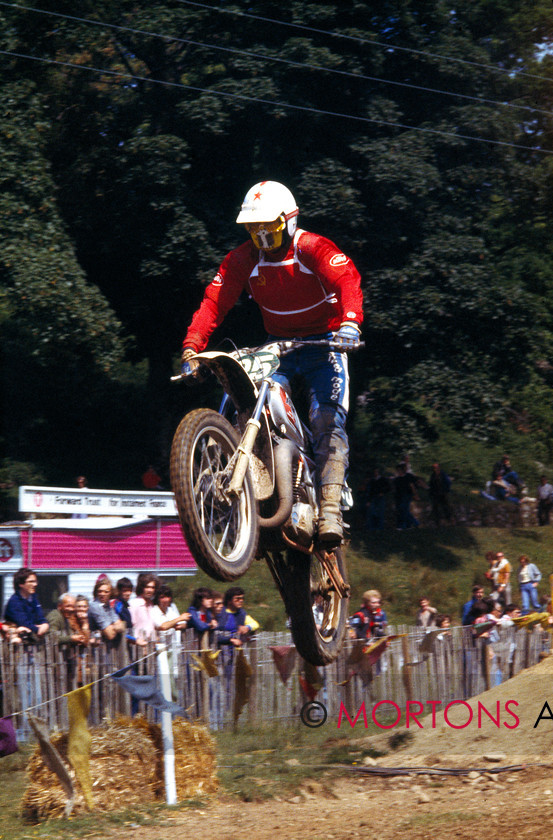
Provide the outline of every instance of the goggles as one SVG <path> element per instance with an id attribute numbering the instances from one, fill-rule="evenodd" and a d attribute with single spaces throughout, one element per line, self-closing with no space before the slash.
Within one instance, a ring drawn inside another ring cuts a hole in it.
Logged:
<path id="1" fill-rule="evenodd" d="M 261 250 L 275 250 L 281 247 L 283 239 L 283 235 L 286 225 L 286 221 L 283 214 L 273 221 L 267 222 L 246 223 L 245 226 L 253 241 L 255 246 Z"/>

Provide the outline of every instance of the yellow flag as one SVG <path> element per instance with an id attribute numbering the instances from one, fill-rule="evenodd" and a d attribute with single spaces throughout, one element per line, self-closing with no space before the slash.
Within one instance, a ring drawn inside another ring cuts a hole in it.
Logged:
<path id="1" fill-rule="evenodd" d="M 76 777 L 81 787 L 87 808 L 92 810 L 93 806 L 92 784 L 89 765 L 91 736 L 88 730 L 87 721 L 91 699 L 91 686 L 84 686 L 67 694 L 67 702 L 69 722 L 69 730 L 67 754 L 68 759 L 74 769 Z"/>
<path id="2" fill-rule="evenodd" d="M 539 613 L 535 612 L 522 616 L 513 618 L 515 625 L 519 628 L 526 627 L 528 630 L 539 623 L 543 629 L 553 633 L 553 616 L 546 612 L 544 613 Z"/>
<path id="3" fill-rule="evenodd" d="M 216 662 L 221 650 L 216 651 L 208 650 L 203 650 L 200 657 L 191 653 L 191 657 L 196 664 L 191 666 L 193 669 L 199 671 L 204 671 L 208 677 L 218 676 L 219 672 Z"/>

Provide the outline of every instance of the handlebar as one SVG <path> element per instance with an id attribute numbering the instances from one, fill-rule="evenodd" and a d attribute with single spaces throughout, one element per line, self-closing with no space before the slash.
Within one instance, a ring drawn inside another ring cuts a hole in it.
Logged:
<path id="1" fill-rule="evenodd" d="M 250 355 L 258 352 L 264 348 L 269 347 L 278 347 L 279 352 L 278 356 L 284 356 L 300 348 L 311 347 L 327 347 L 331 350 L 336 350 L 340 352 L 353 352 L 361 348 L 365 347 L 365 342 L 360 341 L 356 346 L 345 346 L 341 343 L 328 339 L 278 339 L 274 341 L 270 341 L 256 347 L 243 347 L 232 352 L 241 355 Z M 197 378 L 197 374 L 181 374 L 183 373 L 171 377 L 171 382 L 184 381 Z"/>
<path id="2" fill-rule="evenodd" d="M 269 344 L 277 344 L 281 350 L 281 354 L 285 355 L 300 347 L 307 347 L 326 346 L 333 350 L 338 350 L 341 352 L 353 352 L 361 348 L 365 347 L 365 342 L 360 342 L 354 346 L 344 346 L 341 342 L 336 342 L 331 339 L 319 339 L 315 340 L 303 339 L 291 339 L 287 340 L 279 340 Z M 267 345 L 262 345 L 262 347 Z"/>

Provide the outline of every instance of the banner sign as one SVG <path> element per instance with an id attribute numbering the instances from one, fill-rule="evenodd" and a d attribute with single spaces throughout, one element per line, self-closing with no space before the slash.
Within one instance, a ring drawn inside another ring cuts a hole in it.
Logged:
<path id="1" fill-rule="evenodd" d="M 108 516 L 178 516 L 173 492 L 129 491 L 76 489 L 30 486 L 19 486 L 19 511 L 27 513 L 62 513 L 69 517 L 74 514 L 83 515 Z"/>

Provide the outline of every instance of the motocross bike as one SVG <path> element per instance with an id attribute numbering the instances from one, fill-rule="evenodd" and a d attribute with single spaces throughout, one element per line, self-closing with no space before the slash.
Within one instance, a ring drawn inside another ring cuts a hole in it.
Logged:
<path id="1" fill-rule="evenodd" d="M 199 567 L 217 581 L 233 581 L 244 575 L 255 558 L 265 558 L 282 597 L 298 653 L 315 666 L 331 663 L 341 650 L 347 626 L 349 591 L 343 547 L 327 550 L 317 544 L 318 504 L 309 429 L 303 424 L 285 388 L 271 377 L 278 369 L 281 357 L 301 347 L 325 346 L 344 353 L 343 346 L 324 340 L 277 340 L 259 347 L 228 352 L 210 351 L 196 354 L 201 377 L 211 371 L 222 386 L 225 394 L 218 412 L 207 408 L 194 409 L 183 418 L 174 435 L 171 453 L 171 483 L 185 539 Z M 322 605 L 322 621 L 315 622 L 313 607 L 315 601 Z M 194 379 L 183 373 L 172 380 Z M 347 487 L 341 505 L 351 495 Z"/>

